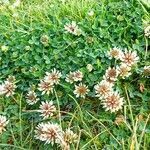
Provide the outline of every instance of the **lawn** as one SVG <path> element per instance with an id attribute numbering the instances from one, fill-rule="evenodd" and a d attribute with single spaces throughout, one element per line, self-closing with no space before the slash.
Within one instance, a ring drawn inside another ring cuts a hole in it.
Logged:
<path id="1" fill-rule="evenodd" d="M 0 0 L 0 150 L 150 150 L 150 0 Z"/>

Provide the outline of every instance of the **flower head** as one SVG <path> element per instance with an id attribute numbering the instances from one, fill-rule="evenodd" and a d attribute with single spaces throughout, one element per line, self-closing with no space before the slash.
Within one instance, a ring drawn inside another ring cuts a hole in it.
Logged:
<path id="1" fill-rule="evenodd" d="M 32 105 L 38 102 L 36 101 L 39 101 L 39 97 L 38 99 L 36 93 L 32 90 L 28 92 L 26 98 L 26 102 L 30 105 Z"/>
<path id="2" fill-rule="evenodd" d="M 85 98 L 85 95 L 88 94 L 89 90 L 87 86 L 84 84 L 80 83 L 77 87 L 77 85 L 75 85 L 74 95 L 75 93 L 76 97 L 80 97 Z"/>
<path id="3" fill-rule="evenodd" d="M 88 14 L 91 18 L 94 14 L 94 11 L 92 10 L 91 9 L 88 13 Z"/>
<path id="4" fill-rule="evenodd" d="M 35 134 L 35 138 L 41 140 L 41 141 L 45 141 L 48 145 L 50 142 L 53 146 L 54 143 L 60 143 L 63 137 L 62 132 L 62 130 L 58 124 L 56 124 L 48 122 L 49 123 L 41 123 L 36 127 Z"/>
<path id="5" fill-rule="evenodd" d="M 126 51 L 122 54 L 121 58 L 120 58 L 123 63 L 129 66 L 130 66 L 134 65 L 138 62 L 139 58 L 137 55 L 137 53 L 138 52 L 134 51 L 133 52 L 129 50 L 130 51 L 124 50 Z"/>
<path id="6" fill-rule="evenodd" d="M 48 46 L 49 44 L 49 37 L 46 35 L 42 35 L 40 39 L 40 41 L 44 46 Z"/>
<path id="7" fill-rule="evenodd" d="M 143 70 L 143 74 L 146 76 L 150 76 L 150 66 L 144 66 Z"/>
<path id="8" fill-rule="evenodd" d="M 75 21 L 72 21 L 72 23 L 69 23 L 64 26 L 65 30 L 70 33 L 76 35 L 80 35 L 82 31 L 81 32 L 81 28 L 80 30 L 79 28 Z"/>
<path id="9" fill-rule="evenodd" d="M 74 72 L 70 72 L 66 77 L 65 81 L 71 83 L 71 85 L 74 81 Z"/>
<path id="10" fill-rule="evenodd" d="M 79 71 L 75 71 L 74 74 L 74 78 L 73 76 L 74 81 L 82 81 L 83 75 L 83 73 L 82 72 L 78 70 Z"/>
<path id="11" fill-rule="evenodd" d="M 108 82 L 104 80 L 101 81 L 101 82 L 94 86 L 96 94 L 96 96 L 100 98 L 100 99 L 105 97 L 109 95 L 112 91 L 112 84 L 111 84 Z"/>
<path id="12" fill-rule="evenodd" d="M 68 144 L 71 144 L 77 142 L 78 135 L 76 134 L 71 130 L 70 129 L 69 127 L 68 129 L 65 130 L 67 131 L 63 132 L 63 137 L 64 141 Z"/>
<path id="13" fill-rule="evenodd" d="M 61 73 L 54 68 L 51 73 L 47 72 L 46 71 L 46 75 L 44 79 L 46 82 L 55 84 L 59 84 L 60 80 L 61 75 L 62 77 Z"/>
<path id="14" fill-rule="evenodd" d="M 49 117 L 53 116 L 53 115 L 56 111 L 56 107 L 54 106 L 52 101 L 48 102 L 49 101 L 44 102 L 41 102 L 40 108 L 39 112 L 42 114 L 40 115 L 44 117 L 44 119 Z"/>
<path id="15" fill-rule="evenodd" d="M 146 27 L 144 31 L 146 37 L 150 38 L 150 25 Z"/>
<path id="16" fill-rule="evenodd" d="M 122 53 L 121 49 L 120 49 L 116 47 L 115 47 L 111 49 L 110 50 L 108 53 L 109 58 L 112 59 L 110 58 L 120 59 L 120 58 L 122 54 Z"/>
<path id="17" fill-rule="evenodd" d="M 119 92 L 114 92 L 112 93 L 105 98 L 102 103 L 104 108 L 105 108 L 106 112 L 107 111 L 109 110 L 111 113 L 114 112 L 119 111 L 117 110 L 122 109 L 123 103 L 123 98 L 121 98 L 119 94 L 117 93 Z"/>
<path id="18" fill-rule="evenodd" d="M 124 80 L 125 77 L 129 77 L 131 74 L 130 70 L 131 72 L 131 67 L 130 67 L 125 64 L 122 64 L 118 67 L 117 68 L 119 73 L 119 77 L 120 75 Z"/>
<path id="19" fill-rule="evenodd" d="M 87 64 L 87 66 L 86 67 L 89 72 L 91 72 L 93 70 L 93 66 L 91 64 Z"/>
<path id="20" fill-rule="evenodd" d="M 42 91 L 42 95 L 46 93 L 47 94 L 49 95 L 51 91 L 52 93 L 53 91 L 53 86 L 54 88 L 53 83 L 43 81 L 42 79 L 39 84 L 38 83 L 39 89 L 38 87 L 39 91 Z"/>
<path id="21" fill-rule="evenodd" d="M 8 123 L 9 122 L 5 116 L 0 115 L 0 135 L 3 131 L 7 130 L 5 128 Z"/>
<path id="22" fill-rule="evenodd" d="M 15 92 L 16 87 L 15 83 L 11 82 L 10 82 L 6 80 L 3 85 L 3 92 L 6 96 L 7 97 L 14 95 L 14 90 Z"/>
<path id="23" fill-rule="evenodd" d="M 0 95 L 3 95 L 4 93 L 4 84 L 1 84 L 0 87 Z"/>
<path id="24" fill-rule="evenodd" d="M 109 82 L 112 83 L 117 80 L 118 74 L 118 70 L 117 69 L 113 67 L 114 68 L 109 67 L 106 71 L 106 72 L 103 78 L 105 78 L 103 79 Z"/>

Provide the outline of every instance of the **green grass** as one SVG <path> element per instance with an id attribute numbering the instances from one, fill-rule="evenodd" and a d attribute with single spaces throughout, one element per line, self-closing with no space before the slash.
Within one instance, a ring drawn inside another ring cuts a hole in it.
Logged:
<path id="1" fill-rule="evenodd" d="M 0 135 L 0 150 L 53 150 L 61 149 L 56 145 L 46 144 L 34 138 L 34 132 L 35 128 L 42 120 L 36 111 L 39 107 L 39 103 L 32 106 L 27 105 L 25 98 L 26 93 L 29 86 L 35 86 L 36 89 L 39 81 L 44 75 L 46 71 L 55 67 L 62 71 L 64 80 L 65 74 L 72 70 L 76 70 L 80 69 L 85 75 L 86 80 L 84 82 L 88 84 L 91 91 L 90 95 L 84 99 L 77 99 L 73 94 L 73 85 L 69 86 L 63 81 L 55 90 L 54 94 L 49 96 L 42 96 L 38 93 L 41 100 L 53 100 L 57 107 L 58 114 L 54 118 L 45 120 L 59 123 L 63 128 L 72 127 L 74 131 L 78 134 L 78 142 L 72 145 L 71 150 L 100 150 L 104 149 L 109 150 L 149 150 L 150 146 L 149 106 L 150 86 L 149 79 L 140 74 L 143 67 L 150 64 L 149 39 L 144 36 L 144 26 L 150 24 L 150 9 L 147 4 L 140 0 L 131 0 L 127 1 L 123 0 L 66 0 L 66 3 L 63 3 L 58 0 L 24 0 L 18 8 L 13 9 L 7 6 L 0 5 L 0 46 L 5 45 L 9 47 L 7 52 L 0 51 L 0 81 L 4 81 L 8 75 L 15 75 L 18 87 L 14 96 L 9 98 L 4 97 L 0 97 L 0 114 L 6 115 L 10 121 L 5 132 Z M 94 98 L 92 88 L 97 82 L 102 80 L 102 76 L 107 68 L 117 62 L 112 62 L 105 57 L 108 50 L 115 46 L 136 50 L 141 60 L 134 69 L 132 76 L 125 80 L 118 80 L 116 89 L 123 95 L 125 102 L 123 109 L 116 113 L 105 112 L 101 105 L 100 99 Z M 84 32 L 82 36 L 76 37 L 69 34 L 65 34 L 64 27 L 65 23 L 75 21 Z M 44 47 L 40 42 L 41 35 L 48 35 L 50 39 L 50 43 L 48 47 Z M 117 125 L 115 121 L 119 115 L 124 115 L 125 121 Z M 91 74 L 87 72 L 86 67 L 90 62 L 94 66 L 94 70 Z M 139 89 L 139 83 L 144 83 L 145 89 L 143 94 Z M 87 15 L 90 10 L 93 10 L 95 14 L 92 18 Z M 89 38 L 93 39 L 92 43 L 88 42 Z M 26 50 L 26 46 L 30 46 L 30 50 Z M 13 16 L 17 13 L 17 17 Z M 33 72 L 31 69 L 33 66 Z"/>

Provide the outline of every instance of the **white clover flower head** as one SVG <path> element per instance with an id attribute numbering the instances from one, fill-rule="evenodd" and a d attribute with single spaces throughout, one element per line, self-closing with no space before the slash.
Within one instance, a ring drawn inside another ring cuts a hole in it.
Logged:
<path id="1" fill-rule="evenodd" d="M 40 108 L 39 112 L 41 113 L 40 117 L 41 116 L 45 119 L 53 116 L 56 111 L 56 107 L 54 106 L 53 101 L 48 101 L 50 102 L 47 101 L 45 102 L 41 102 L 41 104 L 39 108 Z"/>
<path id="2" fill-rule="evenodd" d="M 149 38 L 150 38 L 150 25 L 148 26 L 144 29 L 145 36 Z"/>
<path id="3" fill-rule="evenodd" d="M 65 81 L 71 83 L 71 85 L 74 81 L 74 72 L 71 72 L 70 70 L 70 72 L 66 77 Z"/>
<path id="4" fill-rule="evenodd" d="M 46 72 L 46 76 L 44 78 L 45 82 L 46 82 L 54 84 L 59 84 L 61 76 L 62 76 L 61 73 L 62 72 L 60 72 L 54 68 L 51 72 L 52 73 Z"/>
<path id="5" fill-rule="evenodd" d="M 129 77 L 131 74 L 130 70 L 131 72 L 131 67 L 123 63 L 119 66 L 117 66 L 118 72 L 119 72 L 119 76 L 123 78 L 124 79 L 126 78 L 124 77 Z"/>
<path id="6" fill-rule="evenodd" d="M 3 131 L 7 131 L 6 130 L 5 128 L 8 123 L 9 122 L 5 116 L 1 115 L 0 116 L 0 133 L 1 135 Z"/>
<path id="7" fill-rule="evenodd" d="M 94 12 L 95 11 L 91 10 L 88 12 L 88 14 L 90 17 L 94 16 Z"/>
<path id="8" fill-rule="evenodd" d="M 26 98 L 26 102 L 30 105 L 32 105 L 38 102 L 36 101 L 39 101 L 39 98 L 37 98 L 37 94 L 32 90 L 30 90 L 27 94 Z"/>
<path id="9" fill-rule="evenodd" d="M 120 96 L 118 92 L 114 92 L 112 93 L 106 97 L 106 98 L 102 100 L 103 108 L 105 108 L 106 111 L 110 111 L 111 113 L 114 112 L 118 111 L 118 110 L 122 109 L 123 104 L 124 102 L 123 103 L 123 98 L 121 97 Z"/>
<path id="10" fill-rule="evenodd" d="M 76 143 L 78 138 L 78 135 L 73 132 L 70 128 L 69 128 L 64 131 L 66 132 L 63 132 L 63 137 L 64 141 L 68 144 Z"/>
<path id="11" fill-rule="evenodd" d="M 46 94 L 50 95 L 48 94 L 53 93 L 53 89 L 54 87 L 53 83 L 47 82 L 46 82 L 43 80 L 42 79 L 38 85 L 38 90 L 41 91 L 42 91 L 42 95 Z"/>
<path id="12" fill-rule="evenodd" d="M 13 96 L 15 93 L 16 86 L 15 83 L 11 82 L 6 80 L 3 85 L 3 92 L 7 98 L 8 97 Z"/>
<path id="13" fill-rule="evenodd" d="M 94 88 L 96 93 L 96 97 L 100 98 L 101 99 L 105 98 L 106 97 L 111 93 L 113 92 L 112 86 L 114 85 L 104 80 L 102 80 L 102 81 L 95 85 Z"/>
<path id="14" fill-rule="evenodd" d="M 131 66 L 137 64 L 138 60 L 139 62 L 139 57 L 137 56 L 137 52 L 135 51 L 133 51 L 125 49 L 125 51 L 122 55 L 120 59 L 122 62 L 123 63 L 129 66 Z"/>
<path id="15" fill-rule="evenodd" d="M 119 73 L 117 69 L 113 67 L 114 68 L 109 67 L 106 71 L 105 76 L 104 74 L 103 79 L 107 81 L 107 82 L 114 83 L 117 79 Z"/>
<path id="16" fill-rule="evenodd" d="M 80 97 L 85 98 L 85 97 L 88 93 L 89 91 L 88 86 L 87 86 L 84 84 L 80 83 L 77 87 L 77 85 L 75 85 L 74 95 L 75 93 L 76 97 Z"/>
<path id="17" fill-rule="evenodd" d="M 118 60 L 119 58 L 120 60 L 120 56 L 121 57 L 123 52 L 122 51 L 122 50 L 116 47 L 115 47 L 111 49 L 110 50 L 108 53 L 108 55 L 110 59 L 114 58 Z"/>
<path id="18" fill-rule="evenodd" d="M 150 76 L 150 66 L 144 66 L 143 70 L 143 74 L 146 76 Z"/>
<path id="19" fill-rule="evenodd" d="M 45 142 L 47 144 L 51 143 L 53 145 L 54 143 L 58 143 L 62 142 L 63 138 L 63 133 L 61 128 L 58 124 L 54 123 L 53 123 L 47 122 L 49 123 L 41 123 L 36 127 L 35 134 L 35 138 Z"/>
<path id="20" fill-rule="evenodd" d="M 82 72 L 78 70 L 79 71 L 75 71 L 74 74 L 74 81 L 82 81 L 83 77 L 83 73 Z"/>
<path id="21" fill-rule="evenodd" d="M 65 30 L 70 33 L 76 35 L 78 35 L 79 36 L 82 32 L 81 28 L 80 30 L 79 28 L 75 21 L 72 21 L 72 23 L 68 23 L 65 25 L 64 26 Z"/>
<path id="22" fill-rule="evenodd" d="M 93 65 L 91 64 L 87 64 L 87 66 L 86 67 L 89 72 L 91 72 L 93 69 Z"/>

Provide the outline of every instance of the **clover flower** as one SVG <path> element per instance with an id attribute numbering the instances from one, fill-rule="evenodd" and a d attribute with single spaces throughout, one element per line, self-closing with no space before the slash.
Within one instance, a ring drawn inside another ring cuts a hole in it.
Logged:
<path id="1" fill-rule="evenodd" d="M 106 80 L 108 82 L 112 83 L 117 80 L 118 74 L 118 70 L 117 69 L 113 67 L 114 68 L 109 67 L 106 71 L 105 75 L 103 76 L 104 80 Z"/>
<path id="2" fill-rule="evenodd" d="M 75 21 L 72 21 L 72 23 L 67 23 L 64 27 L 66 31 L 72 34 L 77 35 L 79 36 L 81 33 L 82 32 L 80 28 L 79 30 L 79 28 Z"/>
<path id="3" fill-rule="evenodd" d="M 63 141 L 65 142 L 61 143 L 60 142 L 61 149 L 64 150 L 70 150 L 70 146 L 72 143 L 76 143 L 78 138 L 78 135 L 74 133 L 74 132 L 69 129 L 71 128 L 69 128 L 64 131 L 66 132 L 63 132 Z"/>
<path id="4" fill-rule="evenodd" d="M 131 67 L 127 66 L 126 64 L 122 63 L 121 65 L 117 67 L 119 73 L 119 77 L 120 75 L 124 80 L 125 77 L 129 77 L 131 74 L 130 70 L 131 72 Z"/>
<path id="5" fill-rule="evenodd" d="M 143 74 L 146 76 L 150 76 L 150 66 L 144 66 L 143 70 Z"/>
<path id="6" fill-rule="evenodd" d="M 63 132 L 63 138 L 66 143 L 71 144 L 77 142 L 78 136 L 78 135 L 73 132 L 70 128 L 69 128 L 64 131 L 66 132 Z"/>
<path id="7" fill-rule="evenodd" d="M 11 82 L 6 80 L 2 86 L 3 86 L 3 94 L 7 97 L 13 96 L 15 92 L 16 87 L 15 83 Z"/>
<path id="8" fill-rule="evenodd" d="M 45 82 L 56 84 L 59 84 L 60 80 L 61 75 L 62 77 L 61 73 L 54 68 L 51 73 L 47 72 L 46 71 L 46 76 L 44 78 Z"/>
<path id="9" fill-rule="evenodd" d="M 150 38 L 150 25 L 148 26 L 144 29 L 144 33 L 146 37 Z"/>
<path id="10" fill-rule="evenodd" d="M 109 95 L 112 91 L 112 84 L 111 84 L 108 82 L 104 80 L 103 80 L 94 86 L 96 94 L 96 97 L 99 97 L 100 99 L 105 97 Z"/>
<path id="11" fill-rule="evenodd" d="M 74 95 L 75 93 L 76 97 L 80 97 L 85 98 L 85 95 L 88 94 L 89 91 L 88 86 L 87 86 L 84 84 L 80 83 L 77 87 L 77 85 L 75 85 Z"/>
<path id="12" fill-rule="evenodd" d="M 65 81 L 71 83 L 71 85 L 74 81 L 74 72 L 70 72 L 66 77 Z"/>
<path id="13" fill-rule="evenodd" d="M 120 96 L 118 92 L 114 92 L 112 93 L 106 97 L 106 98 L 102 100 L 103 107 L 103 109 L 104 107 L 107 112 L 108 110 L 112 113 L 113 112 L 119 111 L 117 110 L 122 109 L 123 103 L 123 98 L 121 97 Z"/>
<path id="14" fill-rule="evenodd" d="M 9 122 L 5 116 L 0 115 L 0 134 L 2 134 L 2 132 L 6 130 L 5 128 L 8 123 Z"/>
<path id="15" fill-rule="evenodd" d="M 41 123 L 36 127 L 35 134 L 35 138 L 45 142 L 47 144 L 51 143 L 53 145 L 54 143 L 58 143 L 63 142 L 63 133 L 61 128 L 58 124 L 54 123 L 56 124 L 52 123 L 48 122 L 49 123 Z"/>
<path id="16" fill-rule="evenodd" d="M 51 91 L 52 94 L 53 90 L 53 86 L 54 87 L 53 83 L 47 82 L 46 82 L 43 80 L 42 79 L 38 85 L 39 86 L 38 89 L 40 91 L 42 91 L 42 96 L 44 94 L 48 94 L 49 95 Z"/>
<path id="17" fill-rule="evenodd" d="M 123 52 L 121 51 L 122 50 L 116 47 L 115 47 L 111 49 L 110 50 L 108 53 L 108 55 L 110 59 L 114 58 L 118 60 L 118 58 L 119 60 Z"/>
<path id="18" fill-rule="evenodd" d="M 95 11 L 91 10 L 88 12 L 88 14 L 90 17 L 94 16 L 94 12 Z"/>
<path id="19" fill-rule="evenodd" d="M 53 115 L 56 111 L 56 107 L 54 106 L 52 101 L 48 102 L 48 101 L 44 102 L 41 102 L 40 108 L 39 112 L 40 112 L 42 117 L 44 117 L 44 119 L 49 118 L 47 117 L 52 117 Z"/>
<path id="20" fill-rule="evenodd" d="M 87 66 L 86 67 L 89 72 L 90 72 L 94 69 L 93 68 L 92 64 L 87 64 Z"/>
<path id="21" fill-rule="evenodd" d="M 4 84 L 1 84 L 0 87 L 0 95 L 3 95 L 4 93 Z"/>
<path id="22" fill-rule="evenodd" d="M 121 58 L 120 58 L 123 63 L 129 66 L 135 65 L 139 60 L 139 56 L 138 58 L 137 53 L 136 51 L 129 51 L 131 50 L 127 51 L 127 48 L 125 51 L 121 56 Z"/>
<path id="23" fill-rule="evenodd" d="M 83 77 L 83 73 L 82 72 L 78 70 L 79 71 L 75 71 L 74 74 L 74 78 L 73 76 L 74 81 L 82 81 Z"/>
<path id="24" fill-rule="evenodd" d="M 39 98 L 37 98 L 37 94 L 32 90 L 28 92 L 26 98 L 26 102 L 30 105 L 32 105 L 38 102 L 36 101 L 39 101 Z"/>
<path id="25" fill-rule="evenodd" d="M 42 35 L 40 39 L 40 41 L 44 46 L 48 46 L 49 44 L 49 37 L 46 35 Z"/>

